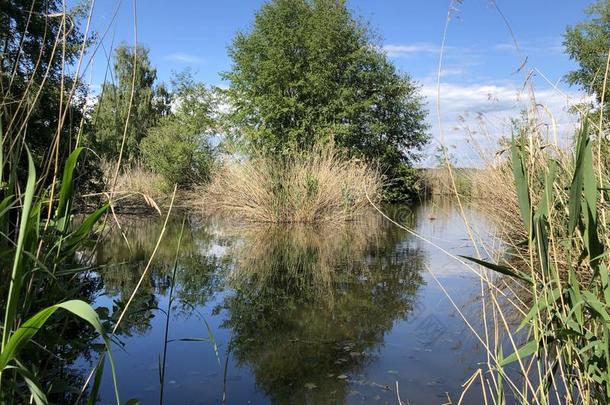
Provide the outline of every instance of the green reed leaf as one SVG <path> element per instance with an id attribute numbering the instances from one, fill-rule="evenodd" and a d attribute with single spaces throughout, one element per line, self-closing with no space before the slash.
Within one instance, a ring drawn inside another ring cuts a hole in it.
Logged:
<path id="1" fill-rule="evenodd" d="M 531 277 L 524 274 L 519 273 L 505 266 L 498 265 L 468 256 L 461 255 L 459 256 L 463 258 L 476 263 L 482 266 L 505 275 L 516 278 L 520 279 L 531 284 L 532 282 Z"/>
<path id="2" fill-rule="evenodd" d="M 516 189 L 519 207 L 524 225 L 531 239 L 532 229 L 531 223 L 532 221 L 532 207 L 529 192 L 529 187 L 526 167 L 524 163 L 524 158 L 523 153 L 518 147 L 515 139 L 513 138 L 511 145 L 511 156 L 512 168 Z"/>
<path id="3" fill-rule="evenodd" d="M 26 149 L 28 157 L 28 177 L 22 205 L 19 229 L 14 257 L 8 296 L 6 306 L 1 349 L 3 353 L 7 344 L 14 321 L 17 310 L 17 304 L 19 300 L 21 286 L 23 253 L 30 216 L 30 212 L 32 207 L 35 190 L 36 176 L 34 162 L 28 149 Z"/>
<path id="4" fill-rule="evenodd" d="M 533 354 L 537 351 L 538 345 L 535 340 L 531 340 L 514 352 L 498 363 L 503 367 L 523 358 L 527 357 Z"/>

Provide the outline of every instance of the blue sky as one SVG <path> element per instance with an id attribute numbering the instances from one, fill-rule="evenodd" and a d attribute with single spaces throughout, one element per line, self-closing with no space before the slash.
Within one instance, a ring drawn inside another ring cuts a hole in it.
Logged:
<path id="1" fill-rule="evenodd" d="M 389 57 L 401 71 L 408 73 L 422 85 L 422 93 L 427 99 L 432 135 L 438 139 L 442 131 L 445 142 L 455 147 L 455 155 L 466 164 L 476 156 L 468 145 L 475 127 L 481 127 L 480 113 L 485 114 L 485 129 L 477 128 L 477 134 L 486 131 L 496 136 L 506 132 L 508 117 L 517 113 L 525 102 L 520 94 L 526 74 L 537 68 L 534 80 L 538 101 L 548 106 L 558 122 L 560 135 L 566 137 L 574 121 L 565 111 L 566 105 L 584 98 L 577 89 L 570 88 L 560 79 L 576 65 L 563 53 L 562 38 L 566 26 L 575 24 L 585 18 L 584 10 L 591 0 L 498 0 L 497 4 L 509 23 L 528 63 L 520 72 L 516 72 L 523 60 L 515 50 L 509 30 L 498 12 L 488 0 L 464 0 L 452 13 L 447 34 L 440 99 L 442 120 L 439 126 L 436 110 L 436 80 L 441 42 L 450 2 L 446 0 L 347 0 L 355 14 L 367 20 L 381 37 Z M 222 1 L 192 0 L 140 0 L 136 3 L 138 42 L 147 46 L 160 80 L 167 81 L 173 71 L 191 68 L 199 79 L 211 85 L 226 86 L 218 74 L 231 66 L 226 50 L 238 30 L 247 30 L 263 0 L 226 0 Z M 103 42 L 107 50 L 112 43 L 134 43 L 133 0 L 96 0 L 92 27 L 99 34 L 110 28 Z M 106 63 L 101 51 L 86 76 L 94 88 L 103 81 Z M 116 18 L 111 19 L 118 7 Z"/>

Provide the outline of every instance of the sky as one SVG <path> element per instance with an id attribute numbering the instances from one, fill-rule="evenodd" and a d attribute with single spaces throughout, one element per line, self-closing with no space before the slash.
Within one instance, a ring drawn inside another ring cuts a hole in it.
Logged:
<path id="1" fill-rule="evenodd" d="M 517 116 L 527 101 L 527 93 L 523 88 L 527 77 L 533 83 L 537 102 L 546 106 L 556 125 L 558 138 L 568 139 L 577 119 L 566 111 L 568 106 L 588 99 L 579 89 L 568 86 L 562 77 L 577 66 L 563 51 L 563 35 L 567 26 L 574 25 L 586 18 L 584 10 L 593 0 L 496 0 L 497 8 L 488 0 L 464 0 L 458 3 L 446 0 L 348 0 L 348 5 L 355 15 L 368 21 L 380 38 L 380 44 L 399 71 L 409 74 L 418 83 L 429 114 L 428 121 L 433 140 L 421 165 L 428 166 L 434 164 L 434 150 L 440 141 L 447 146 L 461 166 L 475 166 L 479 160 L 476 145 L 487 149 L 496 147 L 497 137 L 510 134 L 509 118 Z M 237 31 L 247 31 L 264 0 L 137 0 L 134 20 L 134 0 L 96 0 L 91 24 L 102 44 L 85 76 L 94 91 L 104 81 L 109 50 L 121 43 L 133 44 L 137 27 L 137 42 L 149 47 L 152 64 L 156 67 L 159 81 L 168 81 L 172 73 L 190 68 L 198 79 L 210 85 L 225 87 L 230 84 L 222 80 L 220 73 L 230 69 L 231 61 L 226 51 Z M 441 53 L 442 65 L 439 88 L 437 81 Z M 447 29 L 443 48 L 443 34 L 447 23 Z M 518 42 L 520 53 L 516 49 L 513 38 Z"/>

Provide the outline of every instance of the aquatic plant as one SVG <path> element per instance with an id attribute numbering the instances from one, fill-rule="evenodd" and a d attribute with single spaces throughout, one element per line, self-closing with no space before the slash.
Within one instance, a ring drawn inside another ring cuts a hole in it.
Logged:
<path id="1" fill-rule="evenodd" d="M 59 292 L 69 287 L 68 280 L 86 269 L 77 265 L 74 260 L 76 253 L 92 233 L 97 222 L 108 209 L 107 203 L 87 216 L 79 224 L 73 224 L 73 190 L 74 174 L 82 148 L 76 148 L 66 161 L 57 200 L 49 200 L 49 190 L 36 188 L 36 174 L 33 160 L 28 150 L 28 176 L 25 188 L 22 192 L 14 185 L 18 184 L 13 174 L 9 175 L 3 193 L 4 197 L 0 203 L 0 225 L 3 237 L 0 241 L 0 249 L 3 269 L 12 269 L 9 275 L 3 271 L 2 276 L 7 278 L 8 290 L 5 299 L 0 300 L 5 308 L 2 324 L 2 343 L 0 355 L 0 401 L 22 401 L 30 395 L 37 404 L 47 403 L 48 386 L 43 384 L 38 376 L 48 359 L 31 354 L 34 337 L 44 328 L 48 332 L 55 313 L 60 309 L 68 312 L 88 323 L 102 338 L 112 368 L 117 404 L 119 400 L 110 341 L 100 318 L 94 309 L 83 300 L 71 299 L 71 295 Z M 23 351 L 28 348 L 27 361 L 22 359 Z M 57 303 L 46 305 L 48 299 L 58 299 Z M 45 211 L 49 211 L 48 218 L 44 219 Z M 24 382 L 30 392 L 24 391 Z M 45 298 L 38 296 L 44 291 Z M 2 160 L 0 166 L 7 162 Z"/>
<path id="2" fill-rule="evenodd" d="M 610 396 L 609 312 L 610 306 L 610 288 L 608 270 L 608 252 L 604 240 L 607 236 L 605 218 L 604 189 L 600 188 L 598 175 L 594 163 L 594 140 L 590 135 L 589 119 L 585 117 L 578 133 L 573 165 L 566 167 L 550 156 L 544 168 L 528 164 L 530 156 L 525 137 L 513 139 L 511 146 L 511 163 L 520 217 L 528 238 L 522 243 L 527 247 L 527 256 L 509 260 L 499 264 L 473 259 L 476 263 L 513 278 L 529 293 L 525 308 L 525 314 L 519 327 L 527 337 L 524 343 L 506 356 L 501 344 L 495 348 L 495 360 L 490 369 L 496 376 L 496 381 L 507 379 L 507 369 L 511 363 L 517 363 L 523 377 L 522 384 L 513 386 L 518 391 L 514 393 L 525 402 L 549 403 L 555 397 L 559 402 L 576 403 L 605 403 Z M 558 173 L 569 172 L 571 181 L 566 184 Z M 506 396 L 499 384 L 497 394 L 500 400 Z M 508 311 L 499 307 L 498 311 Z"/>
<path id="3" fill-rule="evenodd" d="M 207 210 L 247 221 L 284 223 L 289 222 L 326 222 L 350 220 L 368 208 L 366 195 L 375 200 L 380 197 L 383 182 L 381 174 L 372 166 L 354 158 L 346 158 L 330 146 L 286 161 L 265 157 L 253 158 L 248 160 L 228 162 L 213 178 L 210 185 L 200 190 L 195 197 L 195 203 Z"/>

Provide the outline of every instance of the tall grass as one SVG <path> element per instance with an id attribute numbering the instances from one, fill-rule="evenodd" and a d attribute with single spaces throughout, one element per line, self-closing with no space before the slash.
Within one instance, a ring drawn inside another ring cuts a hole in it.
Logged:
<path id="1" fill-rule="evenodd" d="M 608 209 L 609 161 L 606 111 L 602 103 L 595 117 L 585 115 L 570 151 L 560 147 L 556 138 L 544 133 L 544 128 L 557 128 L 544 125 L 539 118 L 540 104 L 536 101 L 530 74 L 524 70 L 527 61 L 513 37 L 525 79 L 524 89 L 528 91 L 531 103 L 524 113 L 525 118 L 512 136 L 507 139 L 499 156 L 483 155 L 486 167 L 470 174 L 469 180 L 479 197 L 468 202 L 475 204 L 496 222 L 502 244 L 500 259 L 493 260 L 483 256 L 485 249 L 475 237 L 467 216 L 464 220 L 475 247 L 476 257 L 468 257 L 463 264 L 479 275 L 481 286 L 482 327 L 477 329 L 456 304 L 441 282 L 431 273 L 486 352 L 486 360 L 464 384 L 464 393 L 456 403 L 462 403 L 466 392 L 476 386 L 482 390 L 484 402 L 498 404 L 512 403 L 537 404 L 559 403 L 576 404 L 607 404 L 610 399 L 610 291 L 608 270 L 610 263 L 608 252 L 610 240 Z M 450 188 L 462 210 L 463 196 L 460 192 L 458 176 L 446 154 L 445 162 Z M 442 50 L 439 61 L 437 108 L 441 139 L 443 144 L 443 128 L 440 109 L 442 94 L 440 85 L 443 57 Z M 449 22 L 461 1 L 453 1 L 449 10 L 443 36 L 443 49 Z M 512 28 L 493 0 L 492 4 L 513 36 Z"/>
<path id="2" fill-rule="evenodd" d="M 295 222 L 305 223 L 342 221 L 351 219 L 363 212 L 368 206 L 366 194 L 376 200 L 381 196 L 382 177 L 374 167 L 356 159 L 345 158 L 332 148 L 327 148 L 286 161 L 279 161 L 275 158 L 265 157 L 254 158 L 249 160 L 228 162 L 213 178 L 210 185 L 199 191 L 200 196 L 195 197 L 200 206 L 213 212 L 242 219 L 247 221 L 284 223 Z"/>
<path id="3" fill-rule="evenodd" d="M 422 169 L 422 176 L 426 195 L 447 196 L 453 196 L 456 192 L 461 196 L 468 198 L 480 195 L 480 190 L 474 188 L 475 183 L 471 180 L 476 175 L 477 169 L 459 168 L 453 168 L 454 179 L 452 180 L 448 169 L 445 165 L 435 168 Z"/>
<path id="4" fill-rule="evenodd" d="M 540 149 L 533 146 L 536 142 L 526 133 L 512 140 L 510 150 L 515 202 L 525 238 L 518 244 L 512 245 L 514 255 L 499 263 L 470 259 L 481 265 L 510 277 L 520 286 L 525 314 L 517 331 L 527 338 L 517 346 L 516 334 L 500 321 L 511 310 L 510 306 L 494 306 L 494 327 L 509 335 L 512 351 L 505 350 L 500 340 L 493 348 L 495 362 L 489 367 L 497 382 L 509 379 L 511 365 L 519 370 L 522 378 L 509 386 L 495 385 L 497 399 L 505 401 L 507 389 L 524 403 L 548 403 L 556 400 L 562 403 L 606 403 L 610 397 L 610 307 L 607 206 L 607 190 L 599 186 L 606 171 L 596 171 L 598 161 L 607 159 L 602 155 L 595 155 L 596 146 L 601 139 L 592 137 L 588 119 L 584 117 L 582 126 L 577 135 L 574 155 L 565 161 L 566 156 L 544 152 L 544 157 L 539 156 Z M 545 164 L 539 162 L 544 158 Z"/>
<path id="5" fill-rule="evenodd" d="M 8 193 L 0 203 L 0 225 L 3 237 L 0 241 L 0 255 L 7 264 L 10 257 L 12 262 L 6 301 L 2 301 L 5 306 L 5 312 L 2 324 L 2 343 L 0 355 L 0 401 L 12 403 L 17 401 L 47 403 L 47 394 L 37 375 L 39 364 L 29 364 L 20 360 L 23 351 L 29 347 L 36 334 L 49 323 L 51 317 L 59 309 L 69 312 L 90 324 L 103 339 L 110 360 L 116 390 L 116 378 L 110 342 L 98 315 L 89 304 L 81 300 L 67 300 L 41 308 L 41 300 L 36 294 L 42 292 L 51 296 L 54 291 L 64 289 L 60 280 L 84 270 L 74 267 L 74 257 L 77 250 L 91 234 L 97 221 L 104 215 L 108 208 L 107 203 L 86 217 L 80 224 L 72 224 L 72 209 L 74 172 L 82 149 L 78 147 L 66 161 L 57 201 L 51 205 L 54 209 L 49 221 L 43 220 L 44 211 L 49 205 L 49 190 L 36 190 L 36 175 L 33 161 L 28 150 L 28 177 L 24 191 L 16 196 Z M 30 401 L 22 390 L 20 380 L 29 388 Z M 7 184 L 16 184 L 16 179 L 9 175 Z M 16 234 L 15 241 L 8 238 L 12 234 Z M 115 396 L 119 404 L 118 389 Z"/>
<path id="6" fill-rule="evenodd" d="M 3 11 L 2 21 L 10 25 L 3 38 L 5 51 L 0 56 L 0 211 L 0 305 L 3 309 L 0 360 L 0 404 L 64 402 L 81 402 L 83 392 L 87 389 L 88 380 L 79 395 L 80 375 L 73 381 L 65 372 L 70 364 L 54 352 L 62 348 L 75 357 L 80 354 L 76 341 L 83 342 L 91 349 L 99 338 L 105 346 L 90 377 L 93 383 L 88 393 L 89 403 L 95 403 L 106 362 L 111 365 L 116 401 L 120 403 L 112 353 L 109 326 L 88 303 L 93 298 L 88 284 L 91 268 L 77 258 L 81 252 L 91 250 L 91 243 L 117 195 L 114 191 L 117 181 L 113 180 L 104 195 L 110 202 L 100 204 L 89 214 L 76 220 L 74 206 L 81 190 L 77 190 L 77 177 L 88 173 L 91 165 L 83 159 L 88 153 L 81 146 L 86 117 L 73 119 L 73 112 L 83 113 L 83 101 L 78 99 L 84 86 L 80 76 L 91 62 L 86 60 L 87 48 L 95 55 L 101 43 L 92 43 L 90 29 L 94 3 L 88 4 L 86 21 L 80 21 L 66 9 L 65 4 L 32 2 L 13 2 Z M 39 129 L 45 133 L 36 133 L 32 128 Z M 119 174 L 120 159 L 115 168 Z M 82 23 L 85 32 L 78 31 Z"/>
<path id="7" fill-rule="evenodd" d="M 129 165 L 123 165 L 116 173 L 117 162 L 102 161 L 100 164 L 103 176 L 103 183 L 107 188 L 114 183 L 114 187 L 105 194 L 113 197 L 113 211 L 117 211 L 123 213 L 136 213 L 150 210 L 154 210 L 160 213 L 160 205 L 168 204 L 172 191 L 167 189 L 167 185 L 162 176 L 147 169 L 140 163 L 133 163 Z M 117 172 L 116 179 L 113 178 Z"/>

